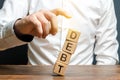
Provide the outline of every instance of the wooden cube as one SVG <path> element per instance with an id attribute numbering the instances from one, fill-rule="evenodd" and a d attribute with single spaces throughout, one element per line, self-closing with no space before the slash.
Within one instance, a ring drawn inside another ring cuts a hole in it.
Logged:
<path id="1" fill-rule="evenodd" d="M 81 33 L 75 30 L 69 29 L 66 39 L 66 40 L 63 47 L 61 52 L 60 53 L 56 62 L 53 69 L 53 72 L 57 74 L 58 75 L 64 75 L 66 70 L 66 68 L 70 60 L 71 56 L 75 51 L 77 44 L 80 34 Z"/>
<path id="2" fill-rule="evenodd" d="M 62 75 L 62 77 L 65 73 L 67 65 L 59 62 L 56 62 L 53 69 L 53 72 L 58 75 Z"/>
<path id="3" fill-rule="evenodd" d="M 77 44 L 80 34 L 81 33 L 77 31 L 72 29 L 69 29 L 68 31 L 67 38 L 65 39 L 72 41 L 72 42 L 76 42 Z"/>
<path id="4" fill-rule="evenodd" d="M 63 51 L 62 50 L 59 54 L 58 59 L 57 57 L 57 61 L 63 63 L 64 64 L 68 64 L 70 60 L 71 56 L 71 54 Z"/>
<path id="5" fill-rule="evenodd" d="M 69 41 L 66 40 L 65 42 L 62 50 L 68 53 L 73 54 L 76 48 L 77 44 L 77 43 Z"/>

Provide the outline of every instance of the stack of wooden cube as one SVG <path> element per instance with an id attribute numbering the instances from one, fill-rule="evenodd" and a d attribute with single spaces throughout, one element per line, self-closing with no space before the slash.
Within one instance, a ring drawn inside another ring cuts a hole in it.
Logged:
<path id="1" fill-rule="evenodd" d="M 68 64 L 69 64 L 70 59 L 72 55 L 75 51 L 77 44 L 80 34 L 81 33 L 77 31 L 72 29 L 69 29 L 68 32 L 66 39 L 66 40 L 63 47 L 61 52 L 60 52 L 56 62 L 54 66 L 53 72 L 58 75 L 64 75 Z"/>

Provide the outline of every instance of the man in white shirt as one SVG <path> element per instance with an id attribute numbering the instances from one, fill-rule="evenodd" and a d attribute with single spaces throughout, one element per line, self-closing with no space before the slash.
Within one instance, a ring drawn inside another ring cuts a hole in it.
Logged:
<path id="1" fill-rule="evenodd" d="M 78 41 L 77 47 L 74 54 L 73 54 L 69 63 L 69 65 L 91 65 L 93 61 L 93 56 L 95 53 L 96 57 L 96 61 L 97 61 L 96 65 L 114 65 L 118 63 L 118 52 L 117 54 L 118 47 L 118 43 L 116 39 L 117 34 L 116 25 L 116 18 L 114 10 L 113 0 L 60 0 L 10 0 L 5 0 L 3 7 L 0 11 L 0 49 L 2 50 L 17 46 L 28 43 L 28 54 L 29 64 L 35 65 L 39 64 L 44 65 L 51 65 L 55 63 L 59 53 L 61 50 L 65 41 L 67 32 L 69 28 L 74 29 L 80 32 L 81 33 L 80 37 Z M 72 16 L 72 17 L 68 14 L 69 12 Z"/>

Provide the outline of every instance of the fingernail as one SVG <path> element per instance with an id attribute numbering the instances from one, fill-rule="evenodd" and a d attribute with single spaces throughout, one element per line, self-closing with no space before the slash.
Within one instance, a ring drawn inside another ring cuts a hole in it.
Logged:
<path id="1" fill-rule="evenodd" d="M 67 15 L 67 18 L 72 18 L 72 15 L 68 14 L 70 15 Z"/>

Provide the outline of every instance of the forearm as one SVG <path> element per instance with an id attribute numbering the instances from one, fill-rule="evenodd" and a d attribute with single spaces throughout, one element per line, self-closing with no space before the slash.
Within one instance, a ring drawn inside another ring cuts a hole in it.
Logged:
<path id="1" fill-rule="evenodd" d="M 103 9 L 103 13 L 101 19 L 100 17 L 99 23 L 96 30 L 96 40 L 94 52 L 96 56 L 97 65 L 112 65 L 117 64 L 119 60 L 118 57 L 118 44 L 119 46 L 117 39 L 116 40 L 117 36 L 117 32 L 116 19 L 114 8 L 114 5 L 112 0 L 108 0 L 108 3 L 105 3 L 105 4 L 102 9 Z"/>
<path id="2" fill-rule="evenodd" d="M 15 21 L 16 20 L 12 21 L 9 23 L 5 25 L 1 26 L 0 31 L 0 50 L 2 50 L 10 48 L 21 45 L 26 44 L 26 42 L 24 42 L 17 38 L 14 32 L 13 26 Z"/>
<path id="3" fill-rule="evenodd" d="M 118 59 L 113 58 L 109 56 L 96 56 L 96 62 L 97 60 L 96 65 L 117 65 L 119 63 Z M 118 57 L 118 56 L 117 55 L 117 57 Z"/>
<path id="4" fill-rule="evenodd" d="M 13 26 L 16 20 L 16 19 L 21 18 L 26 15 L 27 15 L 28 11 L 28 0 L 5 0 L 3 6 L 0 11 L 0 16 L 1 14 L 0 19 L 0 49 L 6 49 L 17 46 L 24 44 L 26 44 L 26 42 L 24 42 L 17 38 L 14 32 Z"/>

